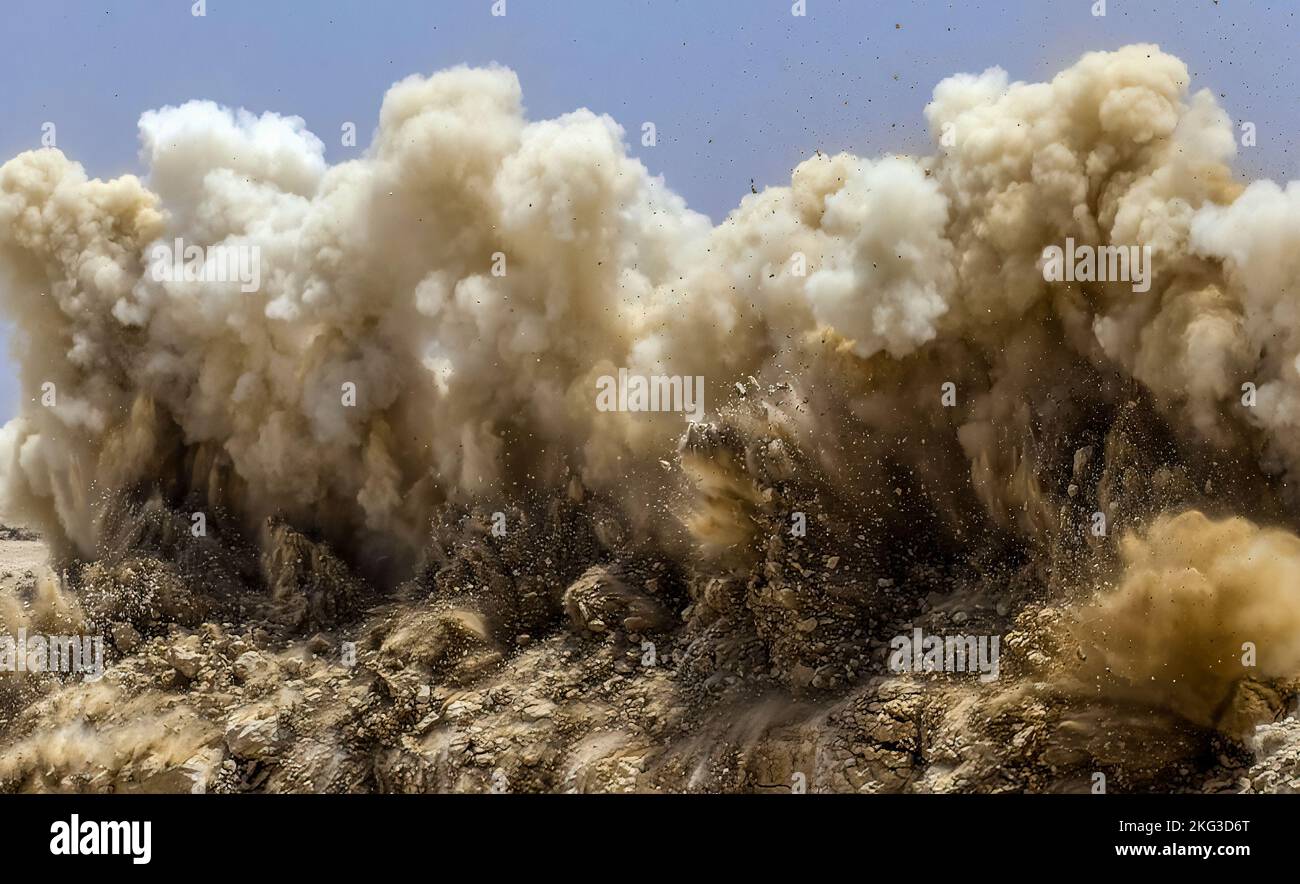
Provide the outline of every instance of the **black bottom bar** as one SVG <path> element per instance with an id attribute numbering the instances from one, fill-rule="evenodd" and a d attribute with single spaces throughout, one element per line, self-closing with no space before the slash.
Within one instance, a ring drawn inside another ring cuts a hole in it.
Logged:
<path id="1" fill-rule="evenodd" d="M 749 868 L 770 875 L 782 869 L 807 875 L 845 862 L 869 876 L 884 868 L 937 870 L 1042 857 L 1084 868 L 1103 862 L 1158 867 L 1196 862 L 1229 869 L 1241 861 L 1290 859 L 1300 798 L 1289 796 L 819 796 L 581 796 L 449 795 L 441 796 L 7 796 L 0 799 L 7 851 L 14 860 L 58 867 L 111 868 L 128 876 L 160 870 L 193 871 L 214 865 L 257 877 L 272 872 L 371 873 L 413 862 L 440 876 L 468 864 L 493 875 L 511 869 L 543 875 L 586 868 L 643 877 L 715 867 L 733 874 Z M 75 817 L 80 838 L 74 855 L 67 837 Z M 103 826 L 107 821 L 149 823 L 149 827 Z M 115 849 L 116 855 L 85 855 L 89 848 Z M 136 863 L 143 856 L 146 830 L 149 862 Z"/>

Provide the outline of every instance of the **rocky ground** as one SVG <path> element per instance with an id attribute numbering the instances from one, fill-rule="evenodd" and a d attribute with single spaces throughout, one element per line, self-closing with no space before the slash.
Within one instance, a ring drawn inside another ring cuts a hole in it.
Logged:
<path id="1" fill-rule="evenodd" d="M 1107 789 L 1231 792 L 1300 790 L 1300 722 L 1290 716 L 1260 727 L 1252 739 L 1233 743 L 1146 711 L 1124 718 L 1022 681 L 1016 689 L 939 675 L 909 676 L 863 673 L 833 697 L 792 691 L 746 666 L 765 666 L 756 636 L 727 622 L 744 603 L 745 588 L 714 579 L 671 606 L 654 569 L 591 566 L 563 589 L 563 621 L 547 634 L 516 633 L 507 644 L 493 638 L 473 607 L 415 595 L 413 586 L 307 637 L 285 628 L 284 605 L 237 620 L 207 615 L 170 588 L 156 564 L 139 558 L 118 573 L 155 594 L 147 617 L 120 609 L 108 624 L 109 666 L 101 679 L 6 673 L 6 712 L 0 722 L 0 786 L 9 791 L 309 791 L 816 792 L 1087 791 L 1095 769 L 1108 773 Z M 92 601 L 82 598 L 79 611 L 63 599 L 38 540 L 0 540 L 4 618 L 31 627 L 90 622 Z M 1008 602 L 935 597 L 919 622 L 929 628 L 975 620 L 994 623 Z M 1028 606 L 1008 626 L 1009 665 L 1031 665 L 1036 620 L 1053 616 L 1051 608 Z M 737 646 L 709 641 L 720 628 L 731 633 Z M 813 642 L 821 624 L 802 626 Z"/>

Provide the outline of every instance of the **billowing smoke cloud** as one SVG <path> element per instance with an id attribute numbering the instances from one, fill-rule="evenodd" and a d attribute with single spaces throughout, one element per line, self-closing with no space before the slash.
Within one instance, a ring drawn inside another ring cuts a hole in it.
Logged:
<path id="1" fill-rule="evenodd" d="M 229 464 L 231 504 L 256 517 L 270 513 L 421 539 L 432 506 L 461 494 L 500 494 L 570 459 L 591 432 L 593 389 L 586 381 L 601 358 L 623 365 L 635 336 L 634 310 L 707 236 L 707 224 L 624 153 L 617 125 L 585 111 L 530 125 L 523 120 L 518 83 L 508 70 L 457 70 L 397 84 L 387 96 L 370 156 L 327 170 L 319 141 L 296 119 L 231 113 L 205 102 L 145 114 L 140 123 L 152 191 L 132 177 L 99 183 L 54 151 L 25 154 L 5 166 L 3 192 L 8 302 L 23 332 L 19 347 L 28 390 L 52 382 L 56 406 L 34 402 L 6 429 L 6 497 L 12 514 L 64 532 L 83 555 L 93 551 L 96 502 L 85 489 L 111 491 L 148 473 L 162 443 L 157 420 L 166 421 L 212 471 Z M 151 254 L 178 238 L 198 246 L 257 247 L 261 290 L 244 292 L 239 282 L 156 281 Z M 593 444 L 592 469 L 617 458 Z M 355 406 L 343 406 L 344 384 L 355 388 Z"/>
<path id="2" fill-rule="evenodd" d="M 1262 682 L 1296 677 L 1300 664 L 1300 539 L 1290 532 L 1262 529 L 1241 518 L 1215 522 L 1196 512 L 1186 512 L 1176 517 L 1158 517 L 1147 536 L 1126 536 L 1121 548 L 1126 570 L 1120 584 L 1070 613 L 1069 628 L 1080 647 L 1079 659 L 1070 662 L 1070 676 L 1085 692 L 1174 710 L 1199 726 L 1228 728 L 1222 719 L 1238 713 L 1232 691 L 1247 678 Z"/>
<path id="3" fill-rule="evenodd" d="M 255 526 L 273 515 L 347 545 L 354 557 L 422 554 L 430 521 L 445 505 L 520 501 L 555 488 L 614 500 L 638 535 L 711 550 L 744 541 L 764 496 L 736 475 L 753 471 L 753 453 L 715 467 L 726 437 L 695 433 L 677 469 L 681 414 L 598 411 L 596 379 L 619 371 L 704 378 L 710 419 L 757 391 L 781 391 L 759 422 L 810 470 L 851 498 L 869 493 L 900 465 L 922 478 L 939 517 L 958 523 L 972 500 L 986 523 L 1044 544 L 1059 533 L 1065 487 L 1052 487 L 1047 468 L 1097 413 L 1117 413 L 1139 390 L 1160 413 L 1175 444 L 1238 464 L 1245 474 L 1295 476 L 1300 464 L 1300 325 L 1294 293 L 1300 283 L 1300 189 L 1234 181 L 1232 124 L 1208 90 L 1189 95 L 1186 65 L 1152 45 L 1088 54 L 1048 83 L 1012 83 L 1001 69 L 941 81 L 926 112 L 936 146 L 932 157 L 816 155 L 795 168 L 790 184 L 749 195 L 715 227 L 628 154 L 620 125 L 586 110 L 530 123 L 510 70 L 458 68 L 396 83 L 385 97 L 373 143 L 362 158 L 330 167 L 300 118 L 233 112 L 202 101 L 146 113 L 139 122 L 148 179 L 93 180 L 55 149 L 25 153 L 0 167 L 0 267 L 28 401 L 0 437 L 0 482 L 5 518 L 38 526 L 80 556 L 94 556 L 108 502 L 149 484 L 161 467 L 183 475 L 186 498 Z M 1042 251 L 1070 239 L 1090 247 L 1151 247 L 1150 291 L 1123 280 L 1047 283 Z M 167 278 L 165 250 L 175 243 L 257 250 L 259 285 Z M 1209 577 L 1227 605 L 1242 606 L 1246 633 L 1261 597 L 1293 613 L 1300 605 L 1244 579 Z M 1243 545 L 1291 542 L 1201 520 L 1164 522 L 1150 542 L 1159 551 L 1177 535 L 1230 531 Z M 1174 699 L 1202 720 L 1212 692 Z M 1234 558 L 1234 575 L 1264 563 Z"/>

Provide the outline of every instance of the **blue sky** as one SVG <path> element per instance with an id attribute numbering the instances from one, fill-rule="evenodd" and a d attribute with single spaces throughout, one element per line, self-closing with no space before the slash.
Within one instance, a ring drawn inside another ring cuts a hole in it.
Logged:
<path id="1" fill-rule="evenodd" d="M 632 151 L 696 209 L 719 220 L 750 187 L 786 182 L 793 166 L 816 149 L 866 154 L 929 149 L 921 112 L 935 83 L 949 74 L 1000 65 L 1015 79 L 1045 79 L 1085 51 L 1150 40 L 1183 58 L 1193 74 L 1193 88 L 1211 87 L 1234 120 L 1256 123 L 1259 146 L 1243 150 L 1238 165 L 1245 177 L 1295 178 L 1295 140 L 1300 131 L 1300 66 L 1291 63 L 1300 30 L 1293 0 L 1107 0 L 1107 16 L 1093 17 L 1091 0 L 807 0 L 807 17 L 790 15 L 791 0 L 507 0 L 507 16 L 492 17 L 490 0 L 208 0 L 205 18 L 191 16 L 192 0 L 6 0 L 0 7 L 0 84 L 0 160 L 38 146 L 44 121 L 56 123 L 59 147 L 98 177 L 139 171 L 135 125 L 142 111 L 195 98 L 301 116 L 325 143 L 331 162 L 364 149 L 386 87 L 402 77 L 458 64 L 500 62 L 519 72 L 530 118 L 553 116 L 583 106 L 611 115 L 627 128 Z M 0 356 L 0 420 L 13 415 L 20 391 L 7 356 Z M 659 145 L 644 149 L 636 136 L 643 120 L 656 123 Z M 338 131 L 345 120 L 357 123 L 359 148 L 342 148 Z"/>

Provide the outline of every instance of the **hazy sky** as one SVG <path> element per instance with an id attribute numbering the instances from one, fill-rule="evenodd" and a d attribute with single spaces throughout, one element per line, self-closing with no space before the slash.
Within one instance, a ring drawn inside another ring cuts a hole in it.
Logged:
<path id="1" fill-rule="evenodd" d="M 1193 74 L 1193 89 L 1211 88 L 1236 122 L 1255 122 L 1259 146 L 1242 150 L 1238 165 L 1245 177 L 1296 178 L 1294 142 L 1300 128 L 1300 66 L 1292 63 L 1298 31 L 1294 0 L 1107 0 L 1107 16 L 1092 16 L 1093 0 L 911 0 L 807 0 L 807 17 L 791 16 L 791 0 L 508 0 L 506 17 L 491 16 L 492 0 L 208 0 L 205 18 L 191 15 L 192 0 L 5 0 L 0 6 L 0 161 L 39 146 L 43 122 L 56 123 L 59 148 L 99 177 L 142 171 L 137 161 L 136 122 L 143 111 L 193 98 L 302 116 L 336 162 L 365 148 L 384 91 L 396 79 L 457 64 L 500 62 L 518 71 L 530 118 L 546 118 L 584 106 L 612 116 L 627 128 L 632 151 L 694 207 L 719 220 L 751 187 L 787 182 L 793 166 L 816 149 L 869 155 L 894 151 L 930 152 L 921 112 L 935 83 L 949 74 L 1000 65 L 1015 79 L 1045 79 L 1085 51 L 1150 40 L 1184 59 Z M 12 416 L 21 392 L 5 356 L 0 373 L 0 420 Z M 658 146 L 643 149 L 638 134 L 644 120 L 657 124 Z M 359 146 L 342 148 L 339 133 L 344 121 L 356 122 Z"/>

